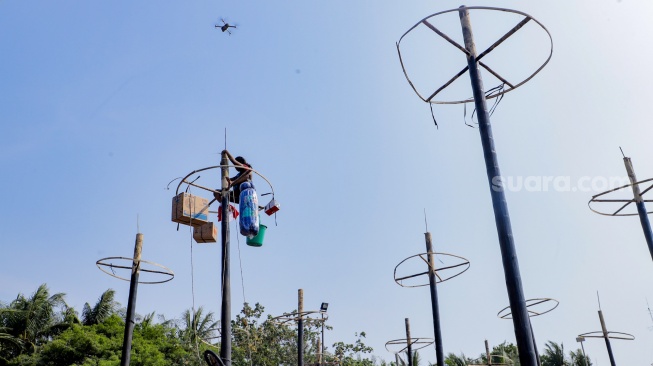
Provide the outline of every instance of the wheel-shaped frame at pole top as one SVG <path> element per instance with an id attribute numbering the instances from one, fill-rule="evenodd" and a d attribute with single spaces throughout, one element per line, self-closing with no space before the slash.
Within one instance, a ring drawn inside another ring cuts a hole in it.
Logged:
<path id="1" fill-rule="evenodd" d="M 538 316 L 543 315 L 552 311 L 558 307 L 559 301 L 555 299 L 551 298 L 536 298 L 532 299 L 525 300 L 527 310 L 530 317 L 534 317 Z M 510 305 L 501 310 L 497 313 L 497 317 L 504 319 L 512 319 L 512 314 L 510 310 Z M 539 307 L 544 307 L 544 309 L 539 311 L 533 309 L 543 304 L 547 304 Z"/>
<path id="2" fill-rule="evenodd" d="M 634 213 L 629 212 L 623 213 L 621 212 L 633 203 L 637 203 L 637 198 L 627 199 L 612 199 L 600 198 L 603 196 L 629 188 L 630 188 L 636 185 L 652 183 L 649 187 L 640 192 L 640 196 L 643 202 L 653 202 L 651 199 L 644 199 L 643 195 L 653 189 L 653 178 L 650 178 L 633 183 L 621 186 L 595 195 L 589 200 L 588 205 L 590 210 L 598 214 L 606 216 L 636 216 L 640 214 L 636 212 Z M 600 211 L 592 205 L 598 203 L 604 204 L 607 203 L 625 203 L 615 211 L 611 213 Z M 653 211 L 648 211 L 647 214 L 653 213 Z"/>
<path id="3" fill-rule="evenodd" d="M 127 270 L 132 271 L 134 262 L 136 262 L 133 258 L 121 257 L 107 257 L 96 261 L 96 266 L 103 272 L 111 276 L 130 283 L 130 279 L 122 276 L 116 275 L 114 269 Z M 165 277 L 161 280 L 153 281 L 138 281 L 139 284 L 161 284 L 172 280 L 175 275 L 172 270 L 160 264 L 140 259 L 137 264 L 139 272 L 151 273 Z M 125 265 L 116 265 L 110 260 L 127 261 L 133 263 L 129 266 Z M 160 270 L 155 269 L 144 268 L 140 265 L 144 263 L 151 266 L 160 268 Z M 106 269 L 107 268 L 112 271 L 110 272 Z"/>
<path id="4" fill-rule="evenodd" d="M 288 323 L 294 322 L 296 323 L 300 320 L 308 323 L 312 323 L 319 324 L 328 320 L 328 315 L 326 312 L 322 312 L 318 310 L 313 310 L 311 311 L 293 312 L 289 313 L 285 313 L 279 316 L 271 318 L 270 321 L 275 324 L 284 325 Z M 316 314 L 314 315 L 320 314 L 321 316 L 319 318 L 312 315 Z"/>
<path id="5" fill-rule="evenodd" d="M 394 279 L 397 284 L 403 287 L 410 288 L 428 286 L 429 282 L 408 285 L 408 284 L 403 283 L 403 281 L 421 276 L 428 275 L 430 271 L 434 272 L 436 279 L 436 283 L 441 283 L 458 276 L 467 271 L 470 267 L 470 262 L 466 258 L 448 253 L 434 252 L 429 253 L 420 253 L 406 258 L 397 265 L 394 270 Z M 397 277 L 398 267 L 410 260 L 418 257 L 427 264 L 429 270 L 415 274 Z M 461 262 L 439 268 L 431 268 L 428 259 L 429 254 L 436 256 L 451 258 L 454 260 L 458 260 Z M 444 276 L 437 272 L 445 271 L 456 268 L 461 270 L 458 272 L 449 271 L 449 273 L 453 272 L 453 274 Z"/>
<path id="6" fill-rule="evenodd" d="M 231 168 L 236 168 L 235 165 L 228 164 L 226 165 L 219 165 L 207 167 L 195 170 L 188 174 L 182 178 L 177 186 L 175 194 L 176 195 L 180 194 L 180 189 L 185 183 L 187 186 L 186 191 L 192 186 L 209 192 L 214 193 L 220 194 L 221 190 L 217 189 L 213 189 L 206 186 L 196 183 L 201 176 L 194 177 L 195 174 L 206 171 L 214 169 Z M 267 193 L 259 194 L 259 196 L 265 196 L 271 194 L 273 199 L 275 196 L 274 189 L 270 181 L 263 175 L 257 171 L 251 168 L 247 167 L 238 167 L 250 171 L 255 174 L 261 178 L 267 183 L 269 187 L 271 192 Z M 209 202 L 209 206 L 217 200 L 214 199 Z M 215 214 L 218 211 L 208 211 Z M 221 181 L 218 178 L 217 181 Z"/>
<path id="7" fill-rule="evenodd" d="M 415 338 L 410 338 L 410 344 L 407 338 L 401 339 L 397 339 L 386 342 L 385 345 L 386 350 L 391 353 L 396 354 L 406 351 L 410 345 L 412 351 L 421 349 L 433 344 L 435 339 L 431 338 L 417 337 Z M 405 345 L 405 346 L 396 351 L 391 349 L 395 346 L 401 346 Z"/>
<path id="8" fill-rule="evenodd" d="M 470 69 L 466 66 L 449 80 L 426 97 L 419 92 L 409 76 L 404 63 L 401 50 L 401 42 L 409 33 L 422 24 L 427 27 L 446 41 L 464 53 L 468 54 L 467 50 L 447 35 L 434 26 L 430 19 L 443 14 L 455 12 L 459 12 L 462 8 L 466 10 L 483 10 L 494 11 L 517 14 L 524 17 L 521 22 L 517 23 L 514 27 L 485 50 L 476 56 L 479 65 L 507 86 L 507 89 L 500 89 L 494 90 L 486 96 L 486 99 L 496 98 L 516 89 L 532 79 L 536 75 L 546 66 L 552 57 L 553 49 L 553 42 L 551 34 L 543 24 L 533 17 L 526 13 L 511 9 L 495 7 L 481 6 L 464 6 L 464 7 L 447 10 L 432 14 L 422 19 L 402 35 L 396 45 L 402 70 L 406 79 L 413 90 L 417 94 L 419 98 L 425 102 L 433 104 L 462 104 L 473 102 L 473 98 L 454 100 L 434 100 L 436 96 L 469 70 Z M 517 82 L 511 82 L 497 73 L 486 64 L 480 61 L 482 59 L 530 21 L 534 22 L 545 32 L 549 39 L 549 52 L 543 63 L 532 73 L 525 78 Z"/>

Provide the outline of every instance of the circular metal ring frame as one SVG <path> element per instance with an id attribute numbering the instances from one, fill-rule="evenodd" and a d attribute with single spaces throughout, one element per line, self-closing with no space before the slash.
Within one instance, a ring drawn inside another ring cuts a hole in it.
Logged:
<path id="1" fill-rule="evenodd" d="M 427 275 L 431 269 L 427 257 L 428 259 L 429 252 L 414 255 L 406 258 L 397 265 L 394 270 L 394 279 L 397 284 L 403 287 L 411 288 L 427 286 L 429 283 L 414 285 L 406 285 L 401 283 L 404 279 L 419 277 L 417 276 Z M 441 268 L 432 269 L 435 273 L 436 279 L 436 283 L 440 283 L 458 276 L 468 270 L 470 266 L 470 262 L 466 258 L 448 253 L 431 252 L 432 255 L 438 255 L 460 259 L 463 261 L 461 263 Z M 416 274 L 397 278 L 397 268 L 405 262 L 415 257 L 419 257 L 426 263 L 429 268 L 426 272 Z M 438 271 L 440 271 L 459 267 L 464 266 L 462 271 L 448 277 L 443 277 L 438 274 Z"/>
<path id="2" fill-rule="evenodd" d="M 407 339 L 397 339 L 386 342 L 385 347 L 387 351 L 396 354 L 402 352 L 408 348 Z M 411 338 L 410 346 L 418 346 L 412 348 L 413 351 L 421 349 L 433 344 L 434 340 L 431 338 Z M 400 350 L 396 352 L 392 351 L 388 347 L 395 345 L 407 345 Z"/>
<path id="3" fill-rule="evenodd" d="M 206 187 L 201 186 L 187 180 L 190 177 L 194 174 L 204 171 L 213 169 L 226 168 L 236 168 L 236 166 L 227 164 L 228 165 L 222 165 L 212 166 L 196 170 L 188 174 L 182 178 L 176 189 L 176 195 L 178 195 L 180 188 L 184 183 L 190 186 L 194 186 L 201 189 L 211 192 L 216 193 L 220 193 L 219 191 Z M 268 179 L 260 173 L 255 170 L 251 168 L 245 168 L 243 169 L 248 170 L 262 178 L 270 187 L 273 197 L 274 195 L 274 190 L 272 185 Z"/>
<path id="4" fill-rule="evenodd" d="M 160 264 L 143 260 L 139 261 L 140 272 L 144 272 L 158 274 L 170 277 L 160 281 L 139 281 L 138 284 L 158 284 L 170 281 L 174 278 L 174 272 L 170 269 Z M 128 266 L 120 265 L 114 265 L 111 263 L 105 263 L 105 261 L 113 259 L 120 260 L 129 261 L 133 264 L 134 260 L 133 258 L 121 257 L 107 257 L 96 261 L 96 265 L 101 271 L 111 276 L 125 281 L 130 282 L 131 278 L 126 278 L 113 274 L 113 268 L 132 270 L 132 265 Z M 164 269 L 162 271 L 142 268 L 140 263 L 144 263 Z M 104 267 L 112 269 L 112 272 L 107 271 Z"/>
<path id="5" fill-rule="evenodd" d="M 315 310 L 317 311 L 312 311 L 294 312 L 275 317 L 270 319 L 270 321 L 276 324 L 285 324 L 291 322 L 297 322 L 300 318 L 304 321 L 311 322 L 315 322 L 319 323 L 328 320 L 328 313 L 322 312 Z M 324 317 L 311 317 L 312 314 L 324 314 Z"/>
<path id="6" fill-rule="evenodd" d="M 424 98 L 417 90 L 417 89 L 409 78 L 402 59 L 400 48 L 400 43 L 406 35 L 421 24 L 423 24 L 429 19 L 442 14 L 453 12 L 457 12 L 463 8 L 469 10 L 484 10 L 499 11 L 517 14 L 525 16 L 528 21 L 532 20 L 545 31 L 549 38 L 550 50 L 548 57 L 541 66 L 527 78 L 516 84 L 512 85 L 509 89 L 495 92 L 485 97 L 489 99 L 495 98 L 516 89 L 522 85 L 529 81 L 545 67 L 551 59 L 553 51 L 553 42 L 551 34 L 545 26 L 536 19 L 526 13 L 520 11 L 504 8 L 480 6 L 471 6 L 447 10 L 432 14 L 426 17 L 421 20 L 402 35 L 396 45 L 402 69 L 407 80 L 410 85 L 415 92 L 423 101 L 434 104 L 462 104 L 474 101 L 473 97 L 468 99 L 451 101 L 440 101 Z M 446 88 L 456 78 L 454 78 L 440 88 L 431 98 L 440 91 Z M 463 72 L 458 75 L 459 77 L 468 70 L 463 69 Z M 495 48 L 491 47 L 485 54 L 490 52 Z"/>
<path id="7" fill-rule="evenodd" d="M 551 298 L 535 298 L 533 299 L 529 299 L 525 301 L 529 317 L 533 317 L 545 314 L 550 312 L 559 306 L 559 301 Z M 502 309 L 497 315 L 500 319 L 512 319 L 512 315 L 510 310 L 510 306 L 509 306 Z M 552 304 L 552 307 L 543 311 L 539 312 L 535 311 L 529 308 L 539 305 L 544 303 L 550 303 L 549 306 Z"/>
<path id="8" fill-rule="evenodd" d="M 639 213 L 621 213 L 619 212 L 632 203 L 636 203 L 636 199 L 610 200 L 597 200 L 598 197 L 630 187 L 644 183 L 653 182 L 653 178 L 648 179 L 629 184 L 610 190 L 604 192 L 596 195 L 592 197 L 588 203 L 590 210 L 598 214 L 606 216 L 637 216 Z M 611 202 L 615 203 L 620 202 L 626 203 L 618 210 L 612 214 L 601 212 L 597 210 L 592 207 L 592 203 L 600 203 L 602 202 L 606 203 Z M 645 189 L 640 195 L 640 197 L 653 188 L 653 183 L 649 188 Z M 653 213 L 653 210 L 646 213 L 649 214 Z"/>
<path id="9" fill-rule="evenodd" d="M 635 336 L 631 334 L 620 332 L 616 332 L 608 331 L 607 334 L 608 334 L 608 338 L 614 339 L 627 340 L 634 340 Z M 594 331 L 596 332 L 591 332 L 585 333 L 578 335 L 579 337 L 590 338 L 604 338 L 603 332 L 601 331 Z M 611 334 L 615 334 L 618 336 L 611 336 Z"/>

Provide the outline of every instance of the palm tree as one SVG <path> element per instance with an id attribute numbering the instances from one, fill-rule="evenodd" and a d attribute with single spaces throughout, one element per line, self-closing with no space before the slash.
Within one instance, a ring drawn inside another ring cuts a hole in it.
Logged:
<path id="1" fill-rule="evenodd" d="M 576 352 L 572 351 L 570 351 L 570 357 L 571 359 L 570 366 L 591 366 L 592 364 L 589 358 L 590 357 L 585 356 L 582 351 L 581 349 L 577 349 Z"/>
<path id="2" fill-rule="evenodd" d="M 444 363 L 448 366 L 465 366 L 469 363 L 467 363 L 467 359 L 464 354 L 461 354 L 461 356 L 458 356 L 453 353 L 449 353 L 446 357 L 444 361 Z M 431 365 L 430 363 L 429 366 Z"/>
<path id="3" fill-rule="evenodd" d="M 70 328 L 74 324 L 81 324 L 77 311 L 72 307 L 70 307 L 66 304 L 64 304 L 58 317 L 58 321 L 51 327 L 51 336 L 55 336 Z"/>
<path id="4" fill-rule="evenodd" d="M 93 325 L 101 323 L 112 315 L 116 313 L 118 304 L 114 299 L 115 294 L 115 290 L 112 289 L 108 289 L 101 295 L 95 305 L 91 309 L 90 303 L 85 303 L 82 313 L 82 325 Z"/>
<path id="5" fill-rule="evenodd" d="M 412 365 L 415 366 L 419 366 L 421 362 L 421 359 L 417 350 L 413 351 L 412 352 Z M 401 366 L 407 366 L 408 364 L 408 358 L 405 359 L 407 360 L 402 359 L 399 355 L 398 359 Z M 406 358 L 408 355 L 408 351 L 406 351 Z"/>
<path id="6" fill-rule="evenodd" d="M 504 342 L 494 347 L 490 356 L 492 358 L 492 362 L 498 362 L 505 363 L 510 365 L 519 366 L 520 362 L 517 347 L 513 344 Z"/>
<path id="7" fill-rule="evenodd" d="M 219 322 L 215 321 L 213 312 L 209 312 L 203 316 L 204 308 L 200 306 L 194 313 L 191 309 L 187 309 L 182 315 L 182 320 L 184 328 L 180 330 L 180 337 L 184 343 L 195 348 L 200 342 L 209 340 L 215 336 L 215 332 L 218 328 Z"/>
<path id="8" fill-rule="evenodd" d="M 2 326 L 6 327 L 9 334 L 19 339 L 22 343 L 25 351 L 34 352 L 37 346 L 46 341 L 52 336 L 55 327 L 61 320 L 56 311 L 56 308 L 66 306 L 64 300 L 65 294 L 61 293 L 50 295 L 49 290 L 46 284 L 43 284 L 28 298 L 21 294 L 4 309 L 2 316 Z"/>
<path id="9" fill-rule="evenodd" d="M 2 362 L 6 362 L 16 354 L 19 353 L 22 346 L 22 341 L 9 333 L 8 334 L 9 329 L 5 327 L 0 327 L 0 360 L 0 364 L 4 364 Z"/>
<path id="10" fill-rule="evenodd" d="M 541 356 L 541 362 L 542 366 L 570 366 L 566 359 L 564 351 L 564 347 L 562 343 L 559 346 L 556 342 L 548 341 L 545 346 L 544 355 Z"/>
<path id="11" fill-rule="evenodd" d="M 414 351 L 413 352 L 412 360 L 413 362 L 413 366 L 419 366 L 421 362 L 421 359 L 418 352 L 416 350 Z"/>

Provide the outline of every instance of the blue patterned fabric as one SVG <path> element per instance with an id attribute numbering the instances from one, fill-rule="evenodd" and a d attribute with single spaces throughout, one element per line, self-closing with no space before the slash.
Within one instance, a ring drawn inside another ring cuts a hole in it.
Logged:
<path id="1" fill-rule="evenodd" d="M 257 235 L 259 231 L 258 200 L 256 192 L 253 183 L 249 182 L 243 182 L 240 186 L 241 192 L 239 198 L 240 215 L 239 217 L 240 233 L 244 236 L 251 238 Z"/>

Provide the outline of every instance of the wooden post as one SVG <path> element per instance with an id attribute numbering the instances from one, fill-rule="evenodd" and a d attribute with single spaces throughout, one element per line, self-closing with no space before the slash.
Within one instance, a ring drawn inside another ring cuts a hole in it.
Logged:
<path id="1" fill-rule="evenodd" d="M 653 259 L 653 233 L 644 201 L 641 196 L 641 193 L 638 184 L 634 184 L 638 181 L 637 180 L 632 163 L 631 159 L 627 157 L 624 157 L 624 162 L 626 167 L 627 173 L 631 182 L 634 198 L 640 219 L 640 221 L 649 250 L 649 251 Z"/>
<path id="2" fill-rule="evenodd" d="M 410 332 L 410 327 L 409 318 L 405 318 L 406 335 L 407 347 L 407 354 L 408 366 L 413 366 L 412 351 L 412 342 Z"/>
<path id="3" fill-rule="evenodd" d="M 605 339 L 606 345 L 608 352 L 611 365 L 612 366 L 616 366 L 615 360 L 613 354 L 609 338 L 609 336 L 604 320 L 603 315 L 601 310 L 599 310 L 598 313 L 600 320 L 601 325 L 604 339 Z"/>
<path id="4" fill-rule="evenodd" d="M 303 318 L 302 314 L 303 310 L 303 289 L 299 289 L 298 292 L 298 366 L 303 366 Z"/>
<path id="5" fill-rule="evenodd" d="M 467 57 L 469 72 L 477 115 L 479 133 L 480 133 L 487 175 L 489 183 L 500 247 L 506 284 L 512 316 L 514 329 L 521 366 L 538 366 L 537 357 L 528 312 L 525 301 L 514 241 L 507 204 L 497 157 L 481 74 L 479 70 L 476 51 L 468 9 L 462 5 L 459 9 L 459 14 Z"/>
<path id="6" fill-rule="evenodd" d="M 221 299 L 221 341 L 220 356 L 224 366 L 231 366 L 231 355 L 232 351 L 231 342 L 231 300 L 230 277 L 230 262 L 229 219 L 229 186 L 228 182 L 229 170 L 228 166 L 229 162 L 226 151 L 222 153 L 221 166 L 221 205 L 222 219 L 221 228 L 222 254 Z"/>
<path id="7" fill-rule="evenodd" d="M 142 252 L 143 238 L 143 234 L 137 233 L 136 237 L 133 261 L 131 274 L 129 295 L 125 325 L 121 362 L 121 366 L 129 366 L 130 362 L 132 338 L 135 321 L 135 309 L 139 276 L 140 272 L 140 264 Z"/>
<path id="8" fill-rule="evenodd" d="M 431 300 L 433 321 L 436 356 L 436 366 L 444 366 L 444 360 L 442 340 L 440 322 L 438 296 L 437 291 L 435 267 L 431 233 L 426 231 L 425 236 L 428 264 L 429 268 L 428 273 Z"/>

